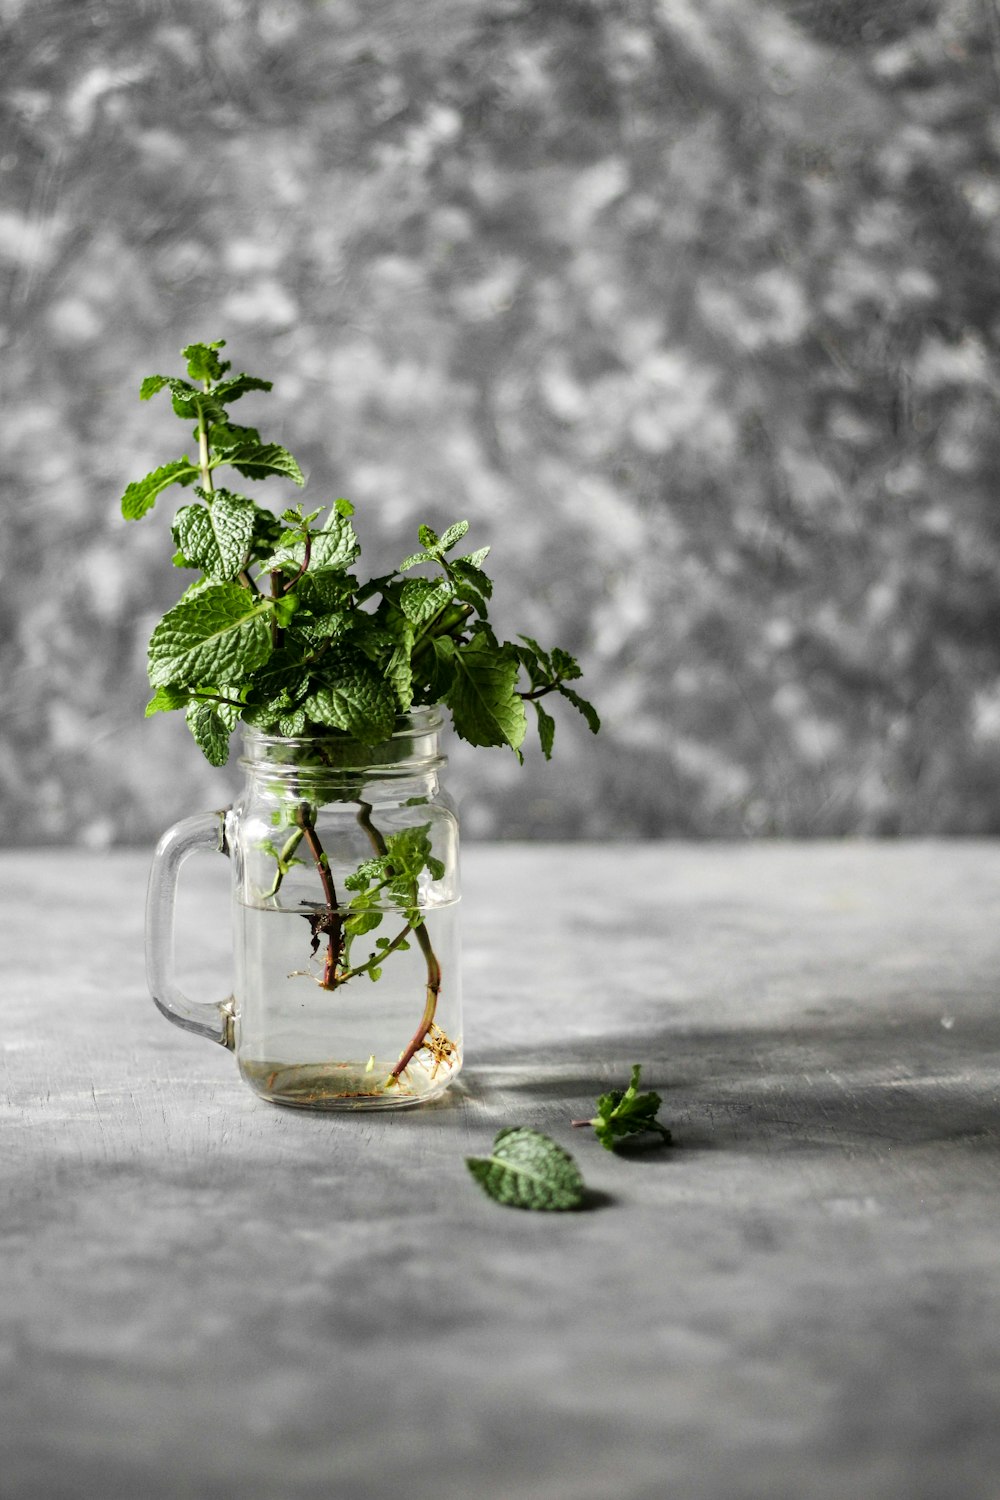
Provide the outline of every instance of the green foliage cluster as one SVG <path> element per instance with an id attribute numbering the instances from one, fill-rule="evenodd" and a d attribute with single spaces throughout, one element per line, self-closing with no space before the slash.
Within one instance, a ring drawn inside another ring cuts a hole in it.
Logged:
<path id="1" fill-rule="evenodd" d="M 589 1123 L 593 1125 L 597 1138 L 606 1149 L 613 1150 L 619 1141 L 632 1136 L 647 1133 L 658 1133 L 663 1143 L 671 1143 L 671 1132 L 655 1118 L 662 1103 L 660 1095 L 653 1091 L 638 1093 L 641 1070 L 641 1064 L 633 1067 L 629 1085 L 625 1090 L 611 1090 L 600 1096 L 597 1106 L 597 1114 Z"/>
<path id="2" fill-rule="evenodd" d="M 389 738 L 399 715 L 427 704 L 446 704 L 458 735 L 474 746 L 507 746 L 520 755 L 527 726 L 526 702 L 534 709 L 544 755 L 551 757 L 555 722 L 539 700 L 554 693 L 569 701 L 596 734 L 600 722 L 593 706 L 569 685 L 582 675 L 577 660 L 560 647 L 548 652 L 529 636 L 513 643 L 499 640 L 488 619 L 493 583 L 483 568 L 489 549 L 457 553 L 470 527 L 463 519 L 439 534 L 424 523 L 418 529 L 420 547 L 389 573 L 363 582 L 352 571 L 362 551 L 353 527 L 354 506 L 341 497 L 324 513 L 288 507 L 279 516 L 234 489 L 215 487 L 215 473 L 227 468 L 250 480 L 276 475 L 303 485 L 300 466 L 285 448 L 232 421 L 229 406 L 249 391 L 269 391 L 272 383 L 243 373 L 232 376 L 220 340 L 186 346 L 187 378 L 152 375 L 141 382 L 141 400 L 168 389 L 176 416 L 193 427 L 199 456 L 174 459 L 127 486 L 120 505 L 126 520 L 138 520 L 174 485 L 193 488 L 195 500 L 180 507 L 173 520 L 174 565 L 200 574 L 156 626 L 149 641 L 148 670 L 154 693 L 146 714 L 182 709 L 196 742 L 213 766 L 227 762 L 231 732 L 240 720 L 269 735 L 296 737 L 340 733 L 370 747 Z M 373 905 L 372 883 L 389 887 L 398 905 L 416 907 L 409 894 L 410 849 L 397 849 L 368 863 L 357 873 L 355 907 Z"/>

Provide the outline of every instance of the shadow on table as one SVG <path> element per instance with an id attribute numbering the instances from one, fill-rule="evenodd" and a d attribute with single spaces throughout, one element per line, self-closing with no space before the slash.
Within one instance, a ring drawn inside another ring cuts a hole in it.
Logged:
<path id="1" fill-rule="evenodd" d="M 509 1112 L 511 1097 L 565 1105 L 569 1119 L 592 1113 L 598 1096 L 612 1088 L 625 1088 L 633 1062 L 643 1063 L 641 1087 L 657 1090 L 663 1100 L 659 1118 L 673 1130 L 676 1147 L 701 1150 L 738 1149 L 746 1151 L 849 1149 L 851 1145 L 956 1143 L 993 1151 L 1000 1143 L 1000 1018 L 979 1015 L 945 1026 L 937 1016 L 878 1016 L 860 1019 L 855 1013 L 841 1029 L 833 1019 L 771 1028 L 759 1026 L 650 1031 L 633 1034 L 624 1052 L 621 1034 L 568 1040 L 547 1048 L 544 1057 L 519 1067 L 497 1053 L 479 1054 L 464 1073 L 466 1091 L 485 1105 L 502 1098 Z M 645 1162 L 677 1160 L 678 1151 L 636 1141 L 618 1155 Z"/>

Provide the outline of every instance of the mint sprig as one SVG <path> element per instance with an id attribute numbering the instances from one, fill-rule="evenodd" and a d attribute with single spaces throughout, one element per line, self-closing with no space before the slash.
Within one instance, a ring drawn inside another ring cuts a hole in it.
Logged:
<path id="1" fill-rule="evenodd" d="M 653 1091 L 638 1093 L 642 1065 L 637 1064 L 632 1067 L 630 1084 L 626 1090 L 612 1090 L 600 1096 L 597 1102 L 597 1115 L 590 1119 L 571 1122 L 575 1127 L 592 1126 L 598 1139 L 606 1149 L 613 1150 L 620 1141 L 630 1136 L 646 1133 L 658 1133 L 663 1144 L 671 1143 L 671 1132 L 655 1118 L 662 1103 L 660 1095 Z"/>
<path id="2" fill-rule="evenodd" d="M 249 392 L 269 392 L 272 382 L 244 373 L 232 375 L 219 339 L 184 348 L 185 376 L 151 374 L 140 385 L 141 400 L 166 392 L 184 425 L 194 422 L 198 454 L 170 460 L 127 487 L 121 501 L 125 519 L 140 520 L 173 485 L 194 493 L 173 518 L 174 565 L 200 574 L 155 628 L 149 647 L 149 677 L 158 692 L 152 711 L 182 708 L 199 747 L 216 766 L 227 759 L 229 735 L 240 718 L 267 733 L 286 735 L 348 734 L 369 745 L 386 738 L 397 715 L 433 702 L 447 707 L 457 734 L 474 746 L 511 748 L 520 757 L 531 704 L 544 756 L 551 758 L 556 721 L 541 700 L 555 695 L 572 705 L 596 734 L 600 721 L 594 707 L 568 685 L 582 675 L 577 660 L 559 647 L 549 651 L 528 635 L 509 642 L 498 639 L 487 617 L 494 584 L 484 569 L 489 547 L 458 553 L 470 524 L 460 519 L 438 533 L 426 523 L 418 526 L 419 547 L 388 574 L 363 582 L 353 573 L 361 552 L 350 502 L 340 497 L 325 512 L 286 508 L 280 516 L 240 492 L 233 476 L 305 483 L 299 464 L 283 446 L 262 440 L 256 428 L 233 424 L 228 407 Z M 225 486 L 215 484 L 220 471 L 229 469 Z"/>
<path id="3" fill-rule="evenodd" d="M 585 1200 L 586 1190 L 578 1167 L 570 1154 L 546 1135 L 526 1127 L 510 1127 L 497 1132 L 490 1157 L 466 1157 L 466 1164 L 471 1174 L 490 1198 L 506 1206 L 539 1211 L 563 1211 L 579 1208 Z"/>

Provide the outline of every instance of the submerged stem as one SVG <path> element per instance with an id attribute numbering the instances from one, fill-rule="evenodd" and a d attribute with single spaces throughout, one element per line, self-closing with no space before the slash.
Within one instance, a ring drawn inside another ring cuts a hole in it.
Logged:
<path id="1" fill-rule="evenodd" d="M 398 1082 L 399 1077 L 423 1044 L 434 1020 L 442 979 L 441 967 L 424 924 L 420 922 L 413 927 L 413 933 L 424 956 L 427 970 L 426 993 L 424 1009 L 418 1028 L 400 1056 L 389 1075 L 389 1083 Z M 386 841 L 371 820 L 371 805 L 359 799 L 358 823 L 363 828 L 378 855 L 384 857 L 388 852 Z"/>
<path id="2" fill-rule="evenodd" d="M 327 937 L 327 950 L 321 982 L 321 988 L 334 989 L 338 983 L 337 968 L 343 947 L 343 918 L 340 912 L 335 886 L 329 867 L 329 862 L 316 833 L 313 815 L 309 803 L 303 802 L 298 805 L 295 811 L 295 821 L 303 834 L 317 868 L 326 901 L 326 909 L 319 919 L 314 920 L 313 935 L 317 941 L 322 931 Z"/>

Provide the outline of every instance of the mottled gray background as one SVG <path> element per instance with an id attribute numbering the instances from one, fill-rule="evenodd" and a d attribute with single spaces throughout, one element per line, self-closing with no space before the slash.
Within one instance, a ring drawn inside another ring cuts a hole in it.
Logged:
<path id="1" fill-rule="evenodd" d="M 553 765 L 456 747 L 452 766 L 469 833 L 504 836 L 975 833 L 1000 832 L 1000 528 L 997 514 L 1000 20 L 993 0 L 220 0 L 0 0 L 3 116 L 0 148 L 2 839 L 15 844 L 145 842 L 178 814 L 225 801 L 234 773 L 206 767 L 177 715 L 143 721 L 145 639 L 183 580 L 169 565 L 173 496 L 142 524 L 124 524 L 117 507 L 125 483 L 181 451 L 168 403 L 138 404 L 141 375 L 176 368 L 183 342 L 225 336 L 237 366 L 275 379 L 274 396 L 244 400 L 239 413 L 293 448 L 310 476 L 309 500 L 352 497 L 373 569 L 408 551 L 417 522 L 468 517 L 501 576 L 497 620 L 578 652 L 607 727 L 598 741 L 563 716 Z M 256 492 L 279 504 L 289 493 L 273 480 Z"/>

